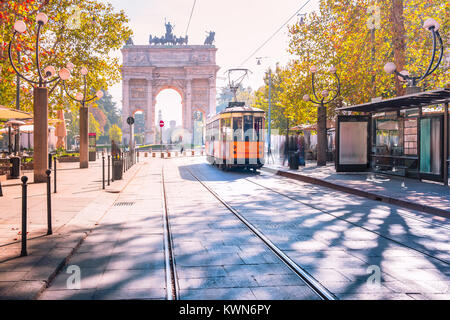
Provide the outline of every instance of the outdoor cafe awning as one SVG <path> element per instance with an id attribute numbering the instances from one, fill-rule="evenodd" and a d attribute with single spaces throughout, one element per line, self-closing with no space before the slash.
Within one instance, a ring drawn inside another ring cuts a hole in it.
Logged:
<path id="1" fill-rule="evenodd" d="M 23 133 L 33 133 L 34 131 L 34 125 L 22 125 L 24 126 L 20 126 L 20 132 Z M 0 134 L 4 134 L 8 133 L 8 129 L 6 128 L 2 128 L 4 129 L 0 129 Z M 47 128 L 51 129 L 55 129 L 55 127 L 54 126 L 50 126 Z"/>
<path id="2" fill-rule="evenodd" d="M 439 89 L 411 94 L 375 102 L 366 103 L 353 106 L 345 107 L 337 109 L 340 111 L 363 112 L 382 112 L 395 111 L 405 109 L 409 109 L 449 102 L 450 98 L 450 88 L 446 88 L 444 89 Z"/>
<path id="3" fill-rule="evenodd" d="M 0 106 L 0 119 L 4 119 L 8 120 L 13 119 L 29 119 L 33 118 L 32 114 L 22 111 L 5 107 L 4 106 Z"/>

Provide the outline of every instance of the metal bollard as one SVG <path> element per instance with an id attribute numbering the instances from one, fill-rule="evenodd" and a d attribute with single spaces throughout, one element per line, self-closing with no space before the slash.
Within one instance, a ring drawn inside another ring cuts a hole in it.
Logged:
<path id="1" fill-rule="evenodd" d="M 1 180 L 0 182 L 0 197 L 4 196 L 3 195 L 2 191 Z"/>
<path id="2" fill-rule="evenodd" d="M 112 156 L 108 155 L 108 174 L 107 185 L 110 186 L 110 177 L 111 161 L 111 157 Z"/>
<path id="3" fill-rule="evenodd" d="M 105 158 L 103 154 L 102 159 L 102 189 L 105 189 Z"/>
<path id="4" fill-rule="evenodd" d="M 46 170 L 47 178 L 47 212 L 48 226 L 47 235 L 51 235 L 52 233 L 52 219 L 51 210 L 52 212 L 51 205 L 51 180 L 50 176 L 51 174 L 51 170 Z"/>
<path id="5" fill-rule="evenodd" d="M 22 241 L 21 252 L 20 256 L 27 256 L 27 185 L 28 177 L 23 175 L 21 179 L 22 183 Z"/>
<path id="6" fill-rule="evenodd" d="M 48 155 L 48 161 L 49 165 L 48 163 L 49 169 L 52 169 L 52 155 L 50 152 Z"/>
<path id="7" fill-rule="evenodd" d="M 54 193 L 57 193 L 57 160 L 55 156 L 54 159 Z"/>
<path id="8" fill-rule="evenodd" d="M 111 171 L 112 173 L 111 178 L 111 182 L 114 182 L 114 172 L 113 174 L 114 168 L 114 156 L 112 156 L 112 162 Z"/>

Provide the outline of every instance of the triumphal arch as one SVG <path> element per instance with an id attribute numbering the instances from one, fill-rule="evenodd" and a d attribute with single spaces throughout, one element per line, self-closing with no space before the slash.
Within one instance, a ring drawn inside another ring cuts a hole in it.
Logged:
<path id="1" fill-rule="evenodd" d="M 194 119 L 201 113 L 204 119 L 210 114 L 214 114 L 216 105 L 216 76 L 219 68 L 216 64 L 216 55 L 217 49 L 213 44 L 215 34 L 211 31 L 204 45 L 188 45 L 188 37 L 180 38 L 173 35 L 171 23 L 166 23 L 166 35 L 160 38 L 150 36 L 149 45 L 134 45 L 131 38 L 121 50 L 123 56 L 122 79 L 123 94 L 122 109 L 124 140 L 128 141 L 130 127 L 126 122 L 127 116 L 133 116 L 137 111 L 142 111 L 145 116 L 145 142 L 149 144 L 155 143 L 155 107 L 157 94 L 165 89 L 174 89 L 182 96 L 182 127 L 192 134 Z"/>

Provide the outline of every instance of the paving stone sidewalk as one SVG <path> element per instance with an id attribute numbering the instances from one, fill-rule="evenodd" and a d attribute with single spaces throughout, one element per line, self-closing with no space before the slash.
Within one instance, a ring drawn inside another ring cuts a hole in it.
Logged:
<path id="1" fill-rule="evenodd" d="M 46 184 L 29 184 L 28 189 L 28 256 L 20 258 L 21 244 L 21 186 L 10 182 L 3 189 L 4 196 L 0 198 L 0 299 L 33 299 L 44 289 L 46 285 L 54 276 L 57 270 L 62 267 L 73 252 L 117 198 L 118 194 L 108 193 L 102 190 L 102 184 L 101 159 L 90 164 L 90 169 L 78 169 L 79 163 L 63 163 L 58 165 L 57 182 L 57 193 L 52 195 L 52 213 L 53 235 L 47 236 Z M 124 175 L 124 181 L 129 180 L 139 167 L 135 166 Z M 32 176 L 32 172 L 23 172 L 27 175 Z"/>
<path id="2" fill-rule="evenodd" d="M 337 186 L 348 187 L 364 193 L 368 193 L 379 196 L 394 204 L 401 205 L 401 203 L 394 203 L 397 199 L 407 206 L 410 203 L 416 205 L 412 208 L 417 210 L 422 206 L 424 211 L 434 211 L 450 217 L 450 187 L 439 184 L 430 182 L 423 182 L 413 179 L 374 173 L 336 173 L 334 166 L 330 164 L 324 167 L 317 167 L 315 164 L 309 163 L 304 167 L 300 167 L 299 170 L 290 170 L 288 167 L 277 164 L 266 164 L 263 170 L 274 173 L 285 173 L 292 174 L 301 179 L 306 178 L 317 179 L 319 183 L 322 181 L 333 184 Z"/>
<path id="3" fill-rule="evenodd" d="M 163 236 L 160 167 L 157 161 L 142 162 L 138 164 L 139 168 L 134 177 L 124 184 L 124 188 L 92 231 L 86 238 L 51 284 L 38 298 L 45 300 L 83 300 L 162 299 L 166 298 L 164 248 Z M 73 270 L 79 270 L 80 286 L 72 285 Z"/>

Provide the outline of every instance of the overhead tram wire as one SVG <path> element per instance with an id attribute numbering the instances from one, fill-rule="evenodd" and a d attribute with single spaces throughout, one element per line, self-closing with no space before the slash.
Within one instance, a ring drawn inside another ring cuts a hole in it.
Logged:
<path id="1" fill-rule="evenodd" d="M 194 0 L 194 1 L 190 15 L 190 16 L 186 30 L 185 35 L 186 36 L 187 36 L 188 30 L 190 26 L 191 21 L 195 7 L 196 3 L 197 0 Z"/>
<path id="2" fill-rule="evenodd" d="M 300 13 L 300 11 L 312 0 L 306 0 L 306 1 L 290 18 L 279 28 L 260 46 L 245 60 L 238 66 L 241 67 L 246 63 L 261 49 L 271 40 L 289 23 L 292 19 Z"/>

